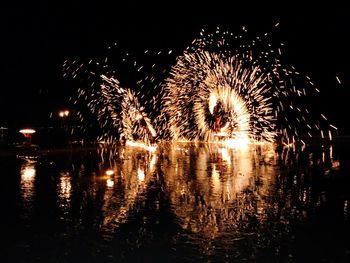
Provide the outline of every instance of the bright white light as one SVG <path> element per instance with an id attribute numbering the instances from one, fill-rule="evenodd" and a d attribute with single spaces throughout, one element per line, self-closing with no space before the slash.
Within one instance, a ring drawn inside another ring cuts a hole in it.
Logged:
<path id="1" fill-rule="evenodd" d="M 144 143 L 137 142 L 131 141 L 126 141 L 126 145 L 128 146 L 139 147 L 147 150 L 151 152 L 155 152 L 157 148 L 157 146 L 150 146 Z"/>
<path id="2" fill-rule="evenodd" d="M 140 181 L 144 181 L 145 179 L 145 175 L 144 170 L 143 170 L 139 168 L 138 167 L 137 176 Z"/>
<path id="3" fill-rule="evenodd" d="M 65 111 L 60 111 L 59 114 L 59 116 L 63 118 L 63 117 L 67 117 L 69 115 L 69 111 L 67 110 L 63 110 Z"/>
<path id="4" fill-rule="evenodd" d="M 214 107 L 216 106 L 217 100 L 217 96 L 213 93 L 211 93 L 209 99 L 209 110 L 212 115 L 213 113 Z"/>
<path id="5" fill-rule="evenodd" d="M 108 170 L 104 173 L 107 173 L 105 174 L 109 176 L 114 174 L 114 171 L 112 170 Z"/>
<path id="6" fill-rule="evenodd" d="M 249 137 L 243 137 L 241 138 L 233 139 L 229 139 L 225 141 L 225 145 L 229 148 L 245 149 L 248 148 L 250 141 L 248 138 Z"/>
<path id="7" fill-rule="evenodd" d="M 22 176 L 25 180 L 29 180 L 33 178 L 34 177 L 36 172 L 34 168 L 29 167 L 25 167 L 23 171 L 22 172 Z"/>
<path id="8" fill-rule="evenodd" d="M 26 128 L 28 129 L 21 129 L 19 132 L 23 134 L 32 134 L 36 132 L 34 129 Z"/>
<path id="9" fill-rule="evenodd" d="M 107 187 L 113 187 L 114 185 L 114 181 L 110 179 L 107 179 L 106 183 L 107 185 Z"/>
<path id="10" fill-rule="evenodd" d="M 228 163 L 229 166 L 231 163 L 230 154 L 228 153 L 227 148 L 220 148 L 218 149 L 219 151 L 220 153 L 221 151 L 222 159 Z"/>

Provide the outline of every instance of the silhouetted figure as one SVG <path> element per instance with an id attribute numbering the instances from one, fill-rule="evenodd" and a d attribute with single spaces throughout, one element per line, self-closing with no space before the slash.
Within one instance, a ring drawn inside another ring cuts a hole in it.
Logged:
<path id="1" fill-rule="evenodd" d="M 224 112 L 222 104 L 220 101 L 218 101 L 213 110 L 213 114 L 215 117 L 214 130 L 219 133 L 224 123 Z"/>

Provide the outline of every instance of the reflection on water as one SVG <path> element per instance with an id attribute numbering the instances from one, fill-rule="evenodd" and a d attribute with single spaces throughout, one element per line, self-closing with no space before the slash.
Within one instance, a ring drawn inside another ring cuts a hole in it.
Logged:
<path id="1" fill-rule="evenodd" d="M 155 167 L 156 155 L 147 151 L 139 151 L 131 147 L 121 148 L 112 152 L 103 150 L 100 154 L 102 156 L 101 160 L 110 160 L 106 162 L 101 161 L 100 166 L 104 175 L 100 178 L 106 181 L 107 188 L 105 191 L 103 199 L 103 204 L 101 208 L 103 220 L 100 226 L 103 233 L 106 238 L 113 234 L 116 228 L 128 220 L 129 212 L 130 210 L 134 209 L 135 203 L 140 201 L 145 198 L 145 193 L 147 189 L 147 185 L 152 176 Z M 106 154 L 110 158 L 104 158 Z M 111 158 L 114 154 L 115 158 Z"/>
<path id="2" fill-rule="evenodd" d="M 63 213 L 67 215 L 71 206 L 71 201 L 72 189 L 70 173 L 68 172 L 61 172 L 59 175 L 59 182 L 57 185 L 57 191 L 58 197 L 59 207 Z"/>
<path id="3" fill-rule="evenodd" d="M 23 201 L 23 205 L 30 210 L 32 206 L 33 199 L 35 192 L 35 188 L 34 186 L 36 174 L 36 170 L 35 166 L 36 164 L 36 160 L 28 157 L 29 158 L 22 158 L 23 162 L 20 169 L 20 184 L 21 194 Z M 30 211 L 27 212 L 30 213 Z"/>
<path id="4" fill-rule="evenodd" d="M 15 220 L 8 220 L 10 230 L 17 228 L 10 261 L 50 262 L 59 254 L 63 263 L 85 260 L 90 262 L 141 261 L 153 260 L 166 261 L 208 260 L 213 261 L 252 261 L 269 262 L 273 261 L 294 262 L 304 258 L 304 254 L 314 257 L 313 252 L 329 243 L 328 239 L 337 238 L 333 233 L 350 234 L 348 221 L 349 213 L 349 182 L 343 172 L 346 162 L 339 160 L 339 150 L 324 146 L 313 148 L 304 147 L 300 150 L 286 147 L 278 150 L 271 145 L 257 145 L 246 148 L 232 149 L 210 144 L 197 145 L 180 143 L 160 146 L 153 152 L 140 148 L 127 146 L 111 149 L 100 148 L 76 154 L 69 152 L 63 155 L 42 156 L 36 159 L 24 158 L 6 169 L 19 169 L 18 188 L 13 183 L 13 192 L 18 191 L 20 199 L 9 200 L 14 208 Z M 342 260 L 349 255 L 350 248 L 343 243 L 333 242 L 318 259 L 331 259 L 334 251 L 338 251 Z M 340 228 L 328 232 L 323 223 L 335 225 Z M 309 235 L 308 231 L 316 231 L 316 237 Z M 306 249 L 306 243 L 316 243 Z"/>
<path id="5" fill-rule="evenodd" d="M 259 146 L 259 154 L 252 149 L 229 149 L 213 147 L 209 148 L 195 148 L 186 146 L 172 148 L 168 155 L 169 163 L 163 170 L 166 189 L 175 213 L 181 223 L 181 227 L 194 233 L 198 233 L 209 238 L 214 238 L 223 233 L 227 234 L 226 231 L 241 227 L 242 223 L 247 220 L 249 215 L 254 215 L 262 220 L 262 212 L 267 208 L 263 200 L 277 172 L 274 165 L 275 161 L 270 149 Z M 271 165 L 259 164 L 267 158 Z"/>

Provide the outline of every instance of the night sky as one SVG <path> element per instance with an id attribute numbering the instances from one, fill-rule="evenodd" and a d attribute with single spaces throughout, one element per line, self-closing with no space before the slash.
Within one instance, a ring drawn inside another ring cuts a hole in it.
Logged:
<path id="1" fill-rule="evenodd" d="M 93 56 L 111 43 L 116 42 L 120 43 L 129 50 L 162 49 L 181 49 L 187 46 L 198 34 L 202 28 L 209 29 L 218 26 L 229 30 L 234 33 L 238 32 L 243 25 L 250 31 L 259 34 L 270 31 L 275 23 L 280 22 L 278 40 L 286 44 L 285 52 L 286 60 L 301 72 L 310 76 L 322 92 L 319 104 L 324 108 L 323 112 L 332 118 L 334 124 L 340 126 L 345 133 L 349 131 L 344 117 L 340 117 L 341 112 L 348 113 L 350 93 L 350 50 L 350 8 L 332 2 L 310 6 L 281 2 L 280 6 L 265 3 L 259 5 L 246 1 L 242 3 L 231 1 L 229 5 L 219 1 L 212 1 L 208 4 L 199 3 L 195 5 L 176 1 L 163 1 L 163 5 L 128 1 L 130 4 L 98 1 L 94 4 L 77 1 L 68 4 L 61 1 L 53 2 L 26 1 L 3 4 L 0 9 L 1 63 L 0 126 L 43 125 L 50 112 L 55 112 L 66 105 L 67 98 L 72 92 L 71 87 L 67 86 L 62 76 L 62 65 L 65 58 Z M 337 83 L 336 76 L 340 78 L 342 84 Z"/>

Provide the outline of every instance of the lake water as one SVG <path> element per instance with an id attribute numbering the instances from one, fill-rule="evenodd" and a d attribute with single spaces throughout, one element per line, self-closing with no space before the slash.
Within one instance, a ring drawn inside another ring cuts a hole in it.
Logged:
<path id="1" fill-rule="evenodd" d="M 277 150 L 269 146 L 256 146 L 240 149 L 230 149 L 208 144 L 195 145 L 183 143 L 159 146 L 154 152 L 135 147 L 125 146 L 112 149 L 101 148 L 42 152 L 39 156 L 25 155 L 4 155 L 0 157 L 1 173 L 1 231 L 2 245 L 1 262 L 350 262 L 350 225 L 349 221 L 350 189 L 350 161 L 347 143 L 340 142 L 330 147 L 317 145 L 296 151 L 288 148 Z"/>

